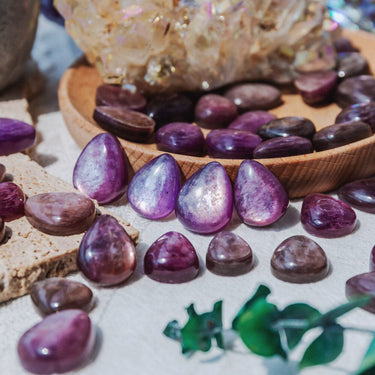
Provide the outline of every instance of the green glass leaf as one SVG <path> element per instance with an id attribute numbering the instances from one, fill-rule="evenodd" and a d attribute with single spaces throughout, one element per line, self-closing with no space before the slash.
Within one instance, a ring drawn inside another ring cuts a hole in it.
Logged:
<path id="1" fill-rule="evenodd" d="M 174 321 L 169 322 L 163 332 L 164 335 L 174 340 L 179 341 L 181 340 L 181 328 L 176 320 L 172 320 Z"/>
<path id="2" fill-rule="evenodd" d="M 370 344 L 368 349 L 363 359 L 359 369 L 357 373 L 355 374 L 360 375 L 371 375 L 375 374 L 375 337 L 374 337 Z"/>
<path id="3" fill-rule="evenodd" d="M 300 363 L 299 366 L 301 369 L 306 367 L 324 364 L 328 363 L 332 361 L 338 357 L 342 351 L 343 347 L 344 338 L 343 333 L 343 329 L 340 325 L 336 324 L 329 325 L 331 326 L 326 326 L 323 331 L 310 345 L 306 350 Z"/>

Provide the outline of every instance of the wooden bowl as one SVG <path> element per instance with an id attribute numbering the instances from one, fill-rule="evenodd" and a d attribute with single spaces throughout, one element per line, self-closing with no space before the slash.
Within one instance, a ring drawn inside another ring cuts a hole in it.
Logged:
<path id="1" fill-rule="evenodd" d="M 258 160 L 277 176 L 288 192 L 290 198 L 302 197 L 312 192 L 324 192 L 335 189 L 346 182 L 361 178 L 365 178 L 375 174 L 375 135 L 370 137 L 335 149 L 297 156 Z M 92 117 L 95 106 L 95 95 L 97 86 L 103 83 L 96 68 L 87 64 L 84 59 L 80 59 L 65 72 L 61 80 L 58 93 L 60 108 L 66 124 L 71 134 L 80 147 L 84 147 L 93 137 L 105 131 L 96 124 Z M 305 104 L 299 95 L 293 94 L 284 94 L 282 98 L 284 103 L 279 107 L 269 111 L 280 117 L 295 115 L 307 117 L 313 121 L 317 129 L 333 124 L 337 115 L 342 110 L 334 104 L 322 107 L 312 107 Z M 161 154 L 154 144 L 141 144 L 119 139 L 135 172 L 153 158 Z M 346 31 L 345 35 L 351 39 L 354 45 L 361 49 L 361 53 L 367 58 L 371 70 L 375 72 L 375 35 L 363 32 L 352 32 Z M 190 176 L 201 167 L 214 159 L 207 157 L 196 157 L 173 154 L 186 178 Z M 216 159 L 224 166 L 233 182 L 241 160 L 223 159 Z"/>

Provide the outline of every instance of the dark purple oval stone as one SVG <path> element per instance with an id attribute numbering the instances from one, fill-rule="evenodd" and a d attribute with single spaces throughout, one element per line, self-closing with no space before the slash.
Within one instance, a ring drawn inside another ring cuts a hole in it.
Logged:
<path id="1" fill-rule="evenodd" d="M 4 240 L 5 236 L 5 226 L 4 222 L 1 218 L 0 216 L 0 245 L 3 240 Z"/>
<path id="2" fill-rule="evenodd" d="M 224 228 L 229 222 L 232 216 L 233 208 L 233 195 L 231 182 L 223 166 L 217 162 L 210 162 L 192 175 L 185 183 L 180 191 L 175 208 L 176 216 L 187 229 L 199 233 L 214 233 Z"/>
<path id="3" fill-rule="evenodd" d="M 355 276 L 347 280 L 345 289 L 346 295 L 349 300 L 354 297 L 358 296 L 367 295 L 371 297 L 370 301 L 364 306 L 362 308 L 369 312 L 375 314 L 375 272 L 369 272 L 367 273 L 363 273 Z"/>
<path id="4" fill-rule="evenodd" d="M 93 117 L 96 122 L 105 130 L 121 138 L 136 142 L 146 142 L 154 132 L 155 124 L 154 120 L 142 113 L 134 111 L 122 107 L 118 107 L 96 106 Z"/>
<path id="5" fill-rule="evenodd" d="M 214 129 L 206 137 L 206 142 L 207 152 L 210 157 L 214 158 L 237 159 L 248 159 L 253 157 L 253 151 L 261 142 L 261 138 L 257 135 L 250 132 L 232 129 Z"/>
<path id="6" fill-rule="evenodd" d="M 355 208 L 363 211 L 371 213 L 375 213 L 375 179 L 362 179 L 344 185 L 339 189 L 338 194 L 339 198 Z"/>
<path id="7" fill-rule="evenodd" d="M 30 289 L 30 295 L 33 302 L 42 313 L 47 315 L 61 310 L 72 309 L 78 309 L 87 310 L 91 304 L 93 295 L 91 290 L 85 285 L 81 283 L 63 278 L 55 277 L 57 278 L 48 278 L 33 284 Z"/>
<path id="8" fill-rule="evenodd" d="M 5 222 L 9 222 L 17 219 L 24 216 L 25 195 L 24 194 L 20 187 L 12 182 L 2 182 L 0 185 L 0 216 Z"/>
<path id="9" fill-rule="evenodd" d="M 150 247 L 147 251 L 144 258 L 144 272 L 147 276 L 156 281 L 166 283 L 181 283 L 193 280 L 199 274 L 199 260 L 193 246 L 187 238 L 180 233 L 171 231 L 166 233 L 157 239 Z"/>
<path id="10" fill-rule="evenodd" d="M 156 138 L 157 148 L 163 151 L 195 156 L 200 156 L 204 154 L 205 140 L 202 130 L 197 126 L 190 123 L 175 122 L 162 126 L 156 133 Z"/>
<path id="11" fill-rule="evenodd" d="M 3 180 L 5 176 L 6 171 L 6 167 L 2 164 L 0 162 L 0 182 L 3 181 Z"/>
<path id="12" fill-rule="evenodd" d="M 369 267 L 371 272 L 375 271 L 375 245 L 372 249 L 370 256 L 370 267 Z"/>
<path id="13" fill-rule="evenodd" d="M 134 244 L 124 229 L 114 217 L 107 215 L 101 215 L 85 234 L 79 247 L 77 258 L 77 265 L 80 271 L 90 280 L 104 286 L 109 286 L 121 283 L 131 276 L 136 266 L 136 258 Z"/>
<path id="14" fill-rule="evenodd" d="M 313 137 L 312 141 L 315 151 L 322 151 L 331 149 L 349 144 L 371 136 L 372 134 L 371 127 L 367 124 L 361 121 L 351 121 L 353 122 L 340 123 L 325 127 L 318 131 Z"/>
<path id="15" fill-rule="evenodd" d="M 260 127 L 268 122 L 276 119 L 276 116 L 267 111 L 263 111 L 259 110 L 260 111 L 251 111 L 244 113 L 236 118 L 234 121 L 229 124 L 228 129 L 234 129 L 239 130 L 248 131 L 252 133 L 256 133 L 259 127 Z"/>
<path id="16" fill-rule="evenodd" d="M 288 196 L 284 188 L 276 177 L 265 167 L 261 164 L 253 160 L 246 160 L 241 163 L 235 180 L 234 189 L 234 203 L 238 214 L 242 221 L 248 225 L 261 227 L 269 225 L 275 222 L 283 216 L 287 209 L 289 202 Z"/>
<path id="17" fill-rule="evenodd" d="M 343 52 L 338 54 L 337 59 L 337 67 L 336 67 L 338 78 L 347 78 L 367 73 L 368 69 L 368 65 L 367 61 L 360 53 L 352 52 Z"/>
<path id="18" fill-rule="evenodd" d="M 330 238 L 334 238 L 344 236 L 351 233 L 355 229 L 357 221 L 355 212 L 345 203 L 328 195 L 315 193 L 317 194 L 309 194 L 303 201 L 301 212 L 301 223 L 305 230 L 311 234 L 319 237 Z"/>
<path id="19" fill-rule="evenodd" d="M 131 110 L 138 111 L 143 111 L 146 107 L 147 102 L 144 96 L 137 92 L 133 92 L 129 90 L 125 89 L 120 86 L 113 85 L 107 84 L 103 84 L 98 87 L 96 93 L 96 106 L 104 106 L 123 107 Z"/>
<path id="20" fill-rule="evenodd" d="M 236 276 L 249 272 L 253 266 L 253 256 L 251 248 L 245 240 L 239 236 L 233 233 L 225 231 L 223 231 L 216 234 L 209 244 L 206 256 L 206 263 L 207 269 L 216 274 L 224 276 Z"/>
<path id="21" fill-rule="evenodd" d="M 7 118 L 0 118 L 0 156 L 7 155 L 18 152 L 23 151 L 33 146 L 36 140 L 36 133 L 34 127 L 24 122 L 18 120 Z"/>
<path id="22" fill-rule="evenodd" d="M 87 145 L 81 153 L 75 165 L 73 173 L 73 183 L 74 187 L 91 198 L 96 200 L 100 204 L 106 204 L 114 201 L 118 199 L 124 194 L 128 180 L 128 171 L 127 158 L 123 149 L 117 138 L 110 134 L 106 133 L 102 133 L 93 138 Z"/>
<path id="23" fill-rule="evenodd" d="M 345 108 L 340 112 L 336 118 L 335 122 L 340 123 L 356 121 L 360 121 L 369 124 L 371 128 L 373 133 L 375 132 L 375 102 L 369 102 L 367 103 L 355 104 Z"/>
<path id="24" fill-rule="evenodd" d="M 276 249 L 271 259 L 271 271 L 274 276 L 284 281 L 295 283 L 308 283 L 320 280 L 326 276 L 329 270 L 329 267 L 326 255 L 323 249 L 314 241 L 303 235 L 297 235 L 284 240 Z"/>
<path id="25" fill-rule="evenodd" d="M 134 210 L 141 215 L 149 219 L 159 219 L 167 216 L 173 212 L 180 188 L 180 172 L 177 163 L 173 157 L 168 154 L 163 154 L 153 159 L 138 170 L 131 181 L 127 192 L 128 200 Z"/>
<path id="26" fill-rule="evenodd" d="M 30 329 L 21 337 L 18 343 L 18 353 L 22 366 L 28 371 L 35 374 L 44 374 L 63 373 L 73 370 L 82 365 L 89 360 L 93 353 L 95 342 L 95 332 L 90 319 L 87 313 L 80 310 L 65 310 L 48 316 Z"/>
<path id="27" fill-rule="evenodd" d="M 256 159 L 269 158 L 284 157 L 305 154 L 313 152 L 313 147 L 311 142 L 309 139 L 297 136 L 290 136 L 284 137 L 273 138 L 263 142 L 256 147 L 253 153 L 253 157 Z"/>

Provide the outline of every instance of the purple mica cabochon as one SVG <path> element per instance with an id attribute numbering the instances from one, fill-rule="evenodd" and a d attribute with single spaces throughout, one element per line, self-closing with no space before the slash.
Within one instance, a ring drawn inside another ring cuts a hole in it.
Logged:
<path id="1" fill-rule="evenodd" d="M 8 222 L 12 221 L 24 216 L 25 195 L 19 186 L 12 182 L 2 182 L 0 185 L 0 217 L 3 221 Z"/>
<path id="2" fill-rule="evenodd" d="M 156 281 L 167 283 L 181 283 L 189 281 L 195 278 L 199 272 L 199 260 L 193 246 L 187 238 L 180 233 L 172 231 L 166 233 L 156 240 L 150 247 L 146 253 L 144 259 L 144 271 L 147 276 Z"/>
<path id="3" fill-rule="evenodd" d="M 266 226 L 273 223 L 283 216 L 287 209 L 289 202 L 288 196 L 284 188 L 276 177 L 265 167 L 261 164 L 253 160 L 246 160 L 241 163 L 235 180 L 234 189 L 234 203 L 238 214 L 242 221 L 247 224 L 253 226 Z"/>
<path id="4" fill-rule="evenodd" d="M 328 195 L 315 193 L 306 196 L 303 202 L 301 212 L 301 223 L 305 230 L 311 234 L 319 237 L 330 238 L 334 238 L 344 236 L 350 233 L 355 229 L 357 220 L 355 212 L 345 203 Z"/>
<path id="5" fill-rule="evenodd" d="M 4 222 L 1 218 L 0 216 L 0 245 L 3 240 L 4 240 L 5 236 L 5 226 Z"/>
<path id="6" fill-rule="evenodd" d="M 361 121 L 367 123 L 371 127 L 373 134 L 375 131 L 375 102 L 370 102 L 366 103 L 355 104 L 345 108 L 340 112 L 336 118 L 335 123 L 341 123 L 355 121 Z"/>
<path id="7" fill-rule="evenodd" d="M 81 153 L 75 165 L 73 173 L 73 183 L 74 187 L 91 198 L 96 200 L 100 204 L 106 204 L 114 201 L 121 197 L 124 193 L 128 182 L 128 172 L 127 159 L 124 151 L 116 137 L 107 133 L 102 133 L 93 138 L 86 146 Z"/>
<path id="8" fill-rule="evenodd" d="M 153 159 L 137 171 L 130 183 L 127 194 L 129 202 L 134 210 L 141 215 L 149 219 L 159 219 L 168 216 L 174 209 L 177 197 L 180 187 L 180 172 L 176 161 L 170 154 L 163 154 Z"/>
<path id="9" fill-rule="evenodd" d="M 80 310 L 65 310 L 48 316 L 30 329 L 21 337 L 18 343 L 18 354 L 22 365 L 26 370 L 36 374 L 43 374 L 64 373 L 75 369 L 85 363 L 92 355 L 95 343 L 95 332 L 88 314 Z"/>
<path id="10" fill-rule="evenodd" d="M 233 208 L 233 195 L 231 182 L 223 166 L 217 162 L 210 162 L 192 175 L 185 183 L 180 191 L 175 208 L 176 216 L 185 227 L 193 232 L 202 233 L 214 233 L 224 228 L 229 222 L 232 216 Z"/>
<path id="11" fill-rule="evenodd" d="M 372 249 L 370 256 L 370 271 L 375 271 L 375 245 Z"/>
<path id="12" fill-rule="evenodd" d="M 338 194 L 339 198 L 355 208 L 363 211 L 371 213 L 375 213 L 375 179 L 363 179 L 359 180 L 345 184 L 339 189 Z"/>
<path id="13" fill-rule="evenodd" d="M 349 300 L 354 297 L 363 295 L 367 295 L 371 297 L 370 301 L 364 306 L 362 308 L 370 312 L 375 314 L 375 272 L 369 272 L 367 273 L 363 273 L 355 276 L 347 280 L 345 289 L 346 295 Z"/>
<path id="14" fill-rule="evenodd" d="M 228 128 L 231 129 L 242 130 L 251 132 L 256 133 L 259 127 L 267 123 L 272 120 L 276 119 L 276 116 L 267 111 L 263 111 L 259 110 L 260 111 L 252 111 L 246 112 L 239 116 L 232 122 L 229 124 Z"/>

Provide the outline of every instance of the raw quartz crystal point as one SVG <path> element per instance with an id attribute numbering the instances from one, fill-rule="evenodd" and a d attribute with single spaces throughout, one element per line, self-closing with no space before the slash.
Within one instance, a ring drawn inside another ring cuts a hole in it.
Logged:
<path id="1" fill-rule="evenodd" d="M 195 278 L 199 272 L 199 260 L 193 246 L 187 238 L 180 233 L 171 231 L 163 235 L 152 244 L 146 253 L 144 259 L 144 271 L 147 276 L 156 281 L 167 283 L 181 283 L 189 281 Z"/>
<path id="2" fill-rule="evenodd" d="M 107 133 L 102 133 L 93 138 L 86 146 L 80 155 L 75 165 L 73 173 L 73 183 L 74 187 L 91 198 L 96 200 L 100 204 L 105 204 L 114 201 L 122 196 L 128 183 L 128 173 L 127 158 L 124 151 L 116 137 Z"/>
<path id="3" fill-rule="evenodd" d="M 73 370 L 82 365 L 89 360 L 92 355 L 95 344 L 95 332 L 90 319 L 86 312 L 79 310 L 70 309 L 50 315 L 27 331 L 20 339 L 18 343 L 18 353 L 22 366 L 28 371 L 35 374 L 45 374 L 64 373 Z"/>
<path id="4" fill-rule="evenodd" d="M 289 202 L 288 196 L 284 188 L 276 177 L 265 167 L 261 164 L 253 160 L 246 160 L 241 163 L 235 180 L 234 189 L 234 203 L 238 214 L 243 222 L 251 226 L 257 226 L 261 227 L 269 225 L 275 222 L 283 216 L 287 209 Z"/>
<path id="5" fill-rule="evenodd" d="M 168 216 L 174 209 L 178 193 L 180 189 L 180 172 L 176 161 L 170 154 L 162 154 L 145 165 L 135 174 L 129 185 L 128 192 L 128 200 L 134 210 L 141 215 L 149 219 L 159 219 Z"/>
<path id="6" fill-rule="evenodd" d="M 346 281 L 346 286 L 346 290 L 345 288 L 346 295 L 349 300 L 354 297 L 363 295 L 367 295 L 371 297 L 370 301 L 362 308 L 374 314 L 375 314 L 375 272 L 370 272 L 366 273 L 363 273 L 355 276 Z"/>
<path id="7" fill-rule="evenodd" d="M 286 81 L 291 80 L 294 67 L 305 71 L 310 68 L 325 70 L 334 66 L 335 58 L 330 37 L 324 33 L 323 24 L 325 17 L 325 0 L 254 1 L 202 0 L 191 1 L 173 0 L 138 1 L 124 0 L 55 0 L 55 5 L 65 19 L 66 28 L 77 44 L 86 54 L 89 61 L 95 64 L 106 83 L 126 83 L 135 85 L 144 92 L 209 90 L 232 82 L 266 78 L 270 80 Z"/>
<path id="8" fill-rule="evenodd" d="M 224 228 L 229 222 L 232 216 L 233 208 L 233 195 L 231 182 L 223 166 L 217 162 L 210 162 L 196 172 L 185 182 L 179 194 L 175 208 L 176 216 L 186 228 L 194 232 L 207 234 L 216 232 Z"/>

